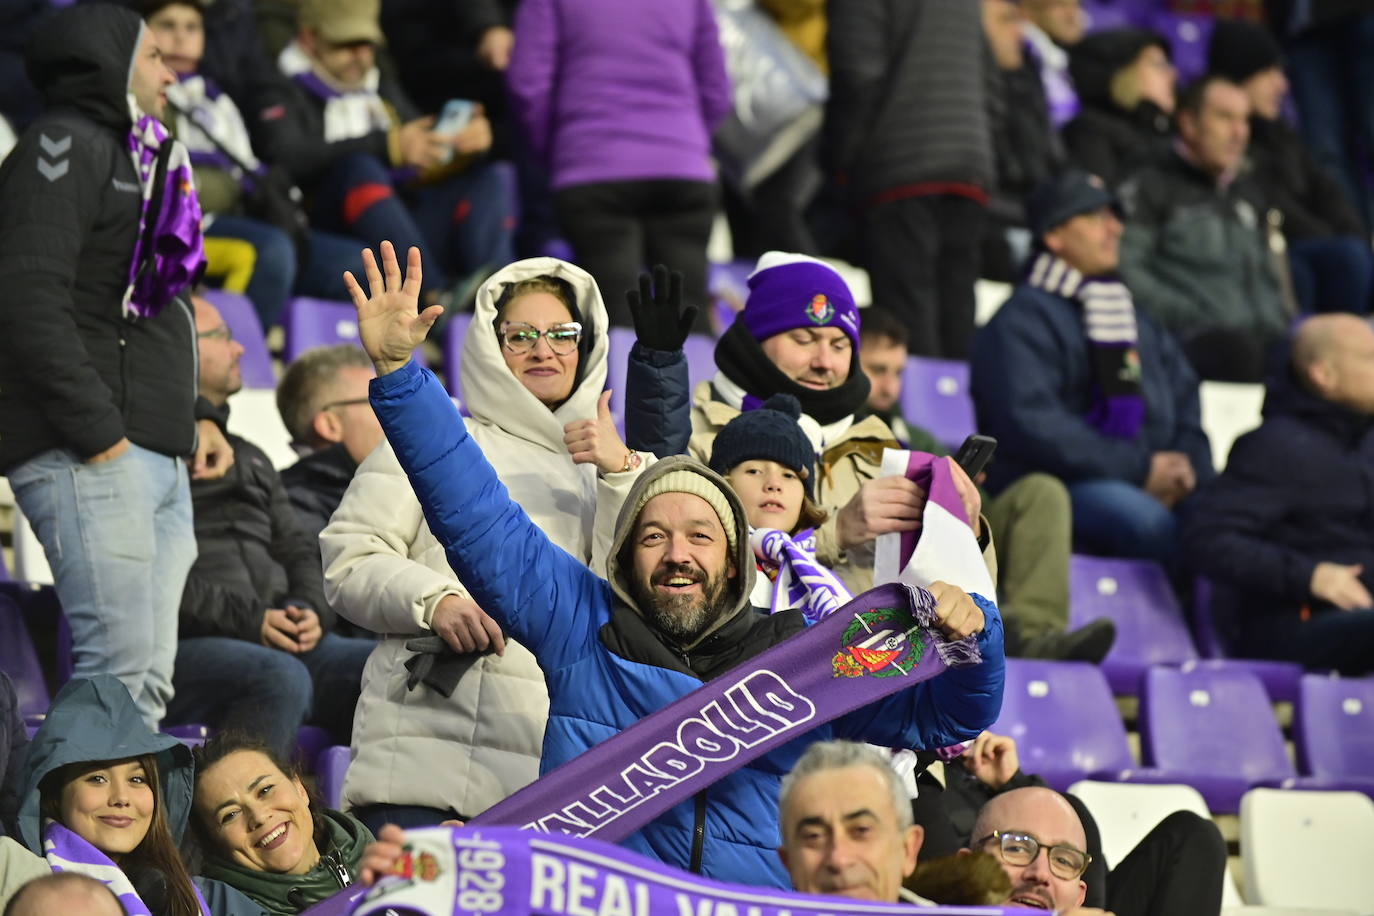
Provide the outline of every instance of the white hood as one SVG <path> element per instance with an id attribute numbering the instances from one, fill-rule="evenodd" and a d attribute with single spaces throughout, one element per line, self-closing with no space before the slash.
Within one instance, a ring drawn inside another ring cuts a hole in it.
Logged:
<path id="1" fill-rule="evenodd" d="M 573 420 L 595 418 L 598 400 L 607 380 L 608 314 L 594 279 L 579 267 L 554 258 L 542 257 L 513 262 L 486 280 L 478 291 L 473 318 L 464 341 L 459 374 L 462 399 L 472 417 L 480 424 L 498 427 L 506 432 L 566 456 L 562 428 Z M 569 398 L 555 411 L 551 411 L 521 384 L 506 365 L 493 324 L 496 316 L 496 304 L 509 284 L 543 275 L 554 276 L 567 282 L 574 292 L 586 335 L 590 330 L 591 344 L 580 379 Z"/>

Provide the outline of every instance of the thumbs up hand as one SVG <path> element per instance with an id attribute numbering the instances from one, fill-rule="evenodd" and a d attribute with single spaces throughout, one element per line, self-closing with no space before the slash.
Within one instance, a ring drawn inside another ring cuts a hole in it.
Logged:
<path id="1" fill-rule="evenodd" d="M 565 425 L 564 442 L 575 464 L 591 463 L 596 465 L 601 474 L 623 471 L 632 463 L 632 453 L 627 447 L 616 430 L 609 407 L 611 391 L 604 391 L 599 399 L 596 419 L 576 420 Z"/>

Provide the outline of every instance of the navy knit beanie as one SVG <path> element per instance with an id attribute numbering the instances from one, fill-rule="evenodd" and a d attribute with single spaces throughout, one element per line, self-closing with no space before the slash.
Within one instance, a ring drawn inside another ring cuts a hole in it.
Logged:
<path id="1" fill-rule="evenodd" d="M 814 499 L 814 486 L 816 455 L 814 446 L 797 421 L 801 415 L 800 402 L 791 394 L 775 394 L 755 410 L 743 412 L 728 423 L 715 438 L 709 463 L 710 468 L 723 476 L 741 463 L 751 460 L 770 460 L 799 473 L 802 478 L 806 495 Z"/>
<path id="2" fill-rule="evenodd" d="M 1210 41 L 1208 56 L 1208 71 L 1239 83 L 1243 83 L 1259 72 L 1282 65 L 1281 48 L 1270 32 L 1260 25 L 1242 21 L 1223 20 L 1216 23 Z"/>

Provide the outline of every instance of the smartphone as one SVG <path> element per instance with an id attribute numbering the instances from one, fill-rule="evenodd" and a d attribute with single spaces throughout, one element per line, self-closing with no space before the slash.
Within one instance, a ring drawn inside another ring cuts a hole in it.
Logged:
<path id="1" fill-rule="evenodd" d="M 475 102 L 463 99 L 450 99 L 443 107 L 433 129 L 434 133 L 443 136 L 450 136 L 456 134 L 466 126 L 473 116 L 475 109 Z"/>
<path id="2" fill-rule="evenodd" d="M 997 440 L 989 436 L 975 433 L 966 438 L 955 455 L 955 460 L 965 472 L 970 479 L 975 479 L 986 467 L 997 447 Z"/>

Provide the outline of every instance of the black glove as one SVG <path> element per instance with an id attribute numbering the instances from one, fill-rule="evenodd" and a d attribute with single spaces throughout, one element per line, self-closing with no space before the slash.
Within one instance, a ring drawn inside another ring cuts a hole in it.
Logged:
<path id="1" fill-rule="evenodd" d="M 671 272 L 663 264 L 653 267 L 652 286 L 649 273 L 641 273 L 639 277 L 639 290 L 626 291 L 626 299 L 631 312 L 638 342 L 649 349 L 671 352 L 681 350 L 694 322 L 699 309 L 695 306 L 682 307 L 682 274 L 676 270 Z"/>

